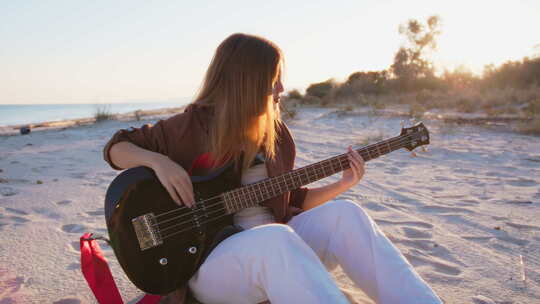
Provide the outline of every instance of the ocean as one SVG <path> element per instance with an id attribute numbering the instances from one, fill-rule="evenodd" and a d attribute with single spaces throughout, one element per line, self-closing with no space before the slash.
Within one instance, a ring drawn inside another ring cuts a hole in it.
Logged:
<path id="1" fill-rule="evenodd" d="M 93 117 L 95 112 L 99 109 L 105 109 L 114 114 L 118 114 L 130 112 L 138 110 L 145 110 L 174 107 L 178 107 L 187 104 L 187 101 L 174 103 L 170 102 L 166 103 L 161 102 L 149 103 L 124 103 L 100 104 L 32 104 L 18 105 L 0 104 L 0 126 L 5 126 L 53 121 L 60 121 L 70 119 L 84 118 Z"/>

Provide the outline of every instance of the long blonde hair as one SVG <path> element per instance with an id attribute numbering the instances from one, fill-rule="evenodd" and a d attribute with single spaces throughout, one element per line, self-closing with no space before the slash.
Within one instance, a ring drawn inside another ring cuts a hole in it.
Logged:
<path id="1" fill-rule="evenodd" d="M 267 158 L 274 158 L 276 151 L 276 130 L 280 118 L 279 108 L 272 100 L 272 89 L 281 73 L 282 54 L 280 49 L 273 43 L 263 38 L 251 35 L 237 33 L 226 38 L 218 47 L 207 71 L 200 91 L 194 102 L 203 105 L 211 105 L 214 110 L 214 118 L 209 124 L 209 151 L 217 166 L 225 160 L 236 159 L 243 153 L 242 170 L 247 169 L 261 148 Z"/>

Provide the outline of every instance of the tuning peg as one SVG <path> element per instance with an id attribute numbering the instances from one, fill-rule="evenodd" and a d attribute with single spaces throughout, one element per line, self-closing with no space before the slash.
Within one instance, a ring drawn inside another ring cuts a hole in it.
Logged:
<path id="1" fill-rule="evenodd" d="M 416 152 L 412 151 L 411 152 L 411 157 L 417 157 L 417 156 Z"/>

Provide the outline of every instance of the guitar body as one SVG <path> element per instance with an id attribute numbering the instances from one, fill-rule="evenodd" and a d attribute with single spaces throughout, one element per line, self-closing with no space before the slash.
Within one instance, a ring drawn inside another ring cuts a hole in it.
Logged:
<path id="1" fill-rule="evenodd" d="M 221 234 L 226 233 L 231 234 L 232 216 L 225 212 L 223 203 L 215 199 L 194 209 L 180 208 L 171 198 L 152 171 L 145 167 L 137 167 L 125 171 L 118 175 L 108 188 L 105 207 L 107 225 L 112 248 L 121 266 L 130 280 L 140 289 L 147 293 L 156 294 L 168 294 L 184 284 L 192 277 Z M 202 201 L 239 186 L 240 182 L 232 164 L 206 177 L 191 177 L 196 201 Z M 141 240 L 152 236 L 138 235 L 137 226 L 144 225 L 159 227 L 158 236 L 162 243 L 141 249 Z M 205 224 L 208 214 L 219 215 L 218 219 Z M 150 219 L 144 216 L 149 214 L 156 216 Z"/>

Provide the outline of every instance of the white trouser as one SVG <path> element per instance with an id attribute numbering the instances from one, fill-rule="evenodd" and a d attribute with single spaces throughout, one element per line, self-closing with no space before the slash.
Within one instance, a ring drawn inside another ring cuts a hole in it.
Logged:
<path id="1" fill-rule="evenodd" d="M 442 303 L 433 291 L 420 277 L 399 251 L 384 235 L 365 211 L 355 203 L 347 200 L 336 200 L 304 212 L 292 218 L 288 225 L 272 224 L 258 226 L 236 234 L 228 238 L 216 247 L 189 282 L 190 287 L 197 299 L 206 304 L 222 303 L 253 304 L 269 300 L 272 304 L 295 303 L 349 303 L 338 288 L 328 272 L 339 264 L 355 284 L 377 303 Z"/>

